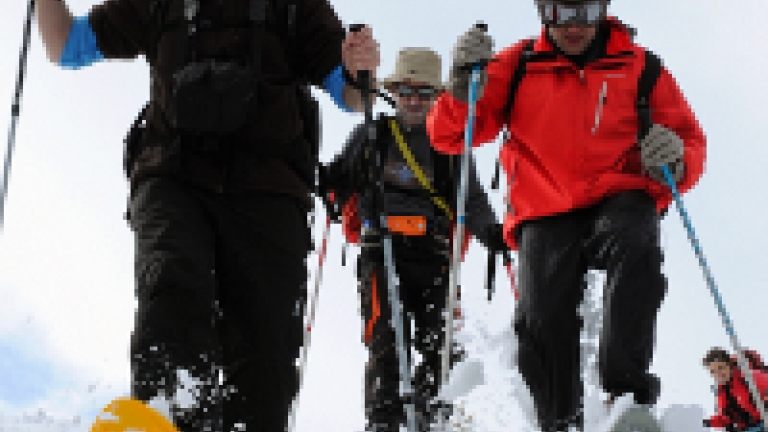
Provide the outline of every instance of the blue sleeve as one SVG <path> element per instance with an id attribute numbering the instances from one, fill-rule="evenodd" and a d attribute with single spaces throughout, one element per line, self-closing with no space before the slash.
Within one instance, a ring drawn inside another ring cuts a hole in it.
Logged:
<path id="1" fill-rule="evenodd" d="M 344 103 L 343 96 L 343 90 L 346 84 L 343 74 L 343 70 L 342 65 L 339 65 L 330 73 L 326 77 L 323 81 L 323 89 L 328 93 L 339 108 L 347 112 L 354 112 Z"/>
<path id="2" fill-rule="evenodd" d="M 82 17 L 76 17 L 73 21 L 68 38 L 59 61 L 59 66 L 72 69 L 78 69 L 100 61 L 105 59 L 97 44 L 96 37 L 90 25 L 88 16 Z"/>

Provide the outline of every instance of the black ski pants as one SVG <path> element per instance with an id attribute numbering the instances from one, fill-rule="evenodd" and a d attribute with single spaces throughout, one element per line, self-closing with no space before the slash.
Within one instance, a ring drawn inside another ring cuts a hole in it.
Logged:
<path id="1" fill-rule="evenodd" d="M 413 347 L 420 353 L 421 361 L 415 368 L 412 378 L 419 430 L 427 430 L 426 426 L 436 419 L 437 410 L 445 406 L 431 402 L 438 392 L 440 383 L 441 364 L 445 327 L 445 312 L 449 280 L 449 261 L 446 253 L 447 245 L 436 240 L 430 236 L 404 236 L 394 235 L 393 240 L 393 253 L 399 284 L 399 295 L 403 308 L 405 340 L 409 357 L 408 365 L 412 367 L 414 358 L 411 354 Z M 386 273 L 381 251 L 378 247 L 363 248 L 358 263 L 358 277 L 364 327 L 364 340 L 370 355 L 365 370 L 365 402 L 368 431 L 379 432 L 398 432 L 400 424 L 406 424 L 404 400 L 400 395 L 400 369 Z M 461 354 L 453 346 L 451 362 L 455 363 Z"/>
<path id="2" fill-rule="evenodd" d="M 290 405 L 298 389 L 298 377 L 295 362 L 302 342 L 303 312 L 306 296 L 307 269 L 305 261 L 311 242 L 306 211 L 296 199 L 287 196 L 249 193 L 227 195 L 208 192 L 168 179 L 155 178 L 142 182 L 134 192 L 130 204 L 131 224 L 136 240 L 136 293 L 138 301 L 131 347 L 133 396 L 144 401 L 160 396 L 175 395 L 187 374 L 202 384 L 192 390 L 198 393 L 198 403 L 191 409 L 182 405 L 173 410 L 174 420 L 182 432 L 247 430 L 251 431 L 284 432 Z"/>
<path id="3" fill-rule="evenodd" d="M 656 315 L 666 293 L 666 280 L 662 273 L 663 256 L 659 241 L 659 219 L 653 199 L 644 191 L 631 191 L 614 195 L 591 207 L 523 223 L 516 232 L 519 248 L 519 282 L 520 294 L 514 325 L 519 340 L 518 367 L 533 397 L 542 432 L 566 431 L 568 424 L 583 424 L 580 352 L 580 334 L 582 322 L 577 309 L 583 298 L 587 272 L 590 267 L 605 270 L 607 278 L 604 309 L 604 321 L 599 350 L 599 370 L 603 389 L 614 396 L 632 392 L 638 403 L 654 404 L 660 392 L 659 379 L 648 372 L 654 350 Z"/>

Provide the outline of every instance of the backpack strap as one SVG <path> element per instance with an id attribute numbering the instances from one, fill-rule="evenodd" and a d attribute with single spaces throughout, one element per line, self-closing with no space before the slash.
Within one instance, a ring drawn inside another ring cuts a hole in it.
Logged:
<path id="1" fill-rule="evenodd" d="M 421 186 L 430 193 L 430 197 L 436 207 L 440 208 L 448 217 L 450 221 L 454 219 L 453 212 L 448 204 L 443 198 L 438 195 L 438 191 L 434 188 L 416 160 L 400 131 L 396 121 L 393 117 L 389 122 L 390 130 L 400 151 L 408 166 L 413 172 Z"/>
<path id="2" fill-rule="evenodd" d="M 662 63 L 659 57 L 649 50 L 645 49 L 644 54 L 645 58 L 644 67 L 639 78 L 638 84 L 637 101 L 637 109 L 639 125 L 638 142 L 643 139 L 652 126 L 652 114 L 650 106 L 650 95 L 661 73 L 662 67 Z"/>
<path id="3" fill-rule="evenodd" d="M 153 59 L 155 62 L 161 36 L 163 32 L 163 28 L 170 4 L 170 0 L 152 0 L 150 4 L 150 21 L 154 21 L 149 33 L 150 39 L 146 55 L 148 59 Z"/>
<path id="4" fill-rule="evenodd" d="M 298 47 L 297 40 L 297 29 L 296 25 L 297 15 L 297 0 L 277 0 L 280 11 L 281 22 L 285 23 L 284 27 L 283 40 L 284 50 L 287 62 L 295 68 L 295 56 Z"/>
<path id="5" fill-rule="evenodd" d="M 253 72 L 257 79 L 261 76 L 262 52 L 263 41 L 265 34 L 266 12 L 268 0 L 251 0 L 249 18 L 253 23 L 252 60 L 251 58 Z"/>
<path id="6" fill-rule="evenodd" d="M 520 55 L 511 80 L 509 86 L 507 99 L 503 109 L 503 118 L 506 123 L 511 115 L 511 114 L 518 88 L 525 75 L 528 62 L 533 53 L 533 50 L 536 40 L 532 38 L 527 40 Z M 497 157 L 495 165 L 494 174 L 491 184 L 491 190 L 497 190 L 499 184 L 500 162 Z M 503 142 L 508 141 L 508 128 L 505 132 Z"/>
<path id="7" fill-rule="evenodd" d="M 533 49 L 536 39 L 527 40 L 519 57 L 518 62 L 509 86 L 507 100 L 503 109 L 503 114 L 505 121 L 508 119 L 511 113 L 518 88 L 525 75 L 527 63 L 533 53 Z"/>

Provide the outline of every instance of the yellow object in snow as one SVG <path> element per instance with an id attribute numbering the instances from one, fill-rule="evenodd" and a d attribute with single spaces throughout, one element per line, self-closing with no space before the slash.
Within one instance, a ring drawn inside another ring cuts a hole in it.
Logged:
<path id="1" fill-rule="evenodd" d="M 143 402 L 135 399 L 125 397 L 116 399 L 104 408 L 91 427 L 89 432 L 179 432 L 172 422 L 160 413 Z"/>

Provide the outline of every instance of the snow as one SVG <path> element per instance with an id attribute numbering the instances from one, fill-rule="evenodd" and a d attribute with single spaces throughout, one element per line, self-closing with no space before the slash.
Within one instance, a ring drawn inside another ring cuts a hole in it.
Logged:
<path id="1" fill-rule="evenodd" d="M 494 332 L 483 321 L 468 321 L 457 335 L 457 339 L 463 342 L 469 352 L 468 358 L 454 367 L 449 377 L 449 381 L 441 390 L 439 397 L 453 402 L 461 407 L 472 420 L 471 431 L 476 432 L 489 432 L 501 430 L 518 430 L 522 432 L 538 432 L 533 402 L 522 378 L 513 365 L 517 343 L 512 327 L 507 325 L 501 332 Z M 597 272 L 592 272 L 587 275 L 589 286 L 580 309 L 584 322 L 582 337 L 582 365 L 585 388 L 584 401 L 585 427 L 587 432 L 606 432 L 621 414 L 633 404 L 632 395 L 626 395 L 617 399 L 612 409 L 607 409 L 603 401 L 604 396 L 599 388 L 596 359 L 602 322 L 602 288 L 605 276 Z M 664 432 L 706 432 L 702 424 L 705 412 L 701 406 L 671 405 L 663 410 L 655 409 L 655 415 L 660 421 Z"/>
<path id="2" fill-rule="evenodd" d="M 58 419 L 51 416 L 41 409 L 36 412 L 14 416 L 7 416 L 0 412 L 0 431 L 5 432 L 68 432 L 85 430 L 86 426 L 82 425 L 79 418 L 69 419 Z"/>
<path id="3" fill-rule="evenodd" d="M 508 319 L 487 321 L 488 314 L 478 314 L 472 317 L 464 317 L 457 325 L 456 340 L 466 348 L 467 358 L 451 370 L 448 384 L 442 388 L 439 397 L 456 403 L 458 408 L 449 431 L 462 432 L 488 432 L 502 430 L 515 430 L 521 432 L 537 432 L 533 402 L 522 378 L 515 368 L 517 342 L 510 324 L 513 316 L 510 312 Z M 587 274 L 589 286 L 580 310 L 584 320 L 582 336 L 582 363 L 585 392 L 584 404 L 586 432 L 605 432 L 609 426 L 632 403 L 630 395 L 617 399 L 613 410 L 607 410 L 603 402 L 604 396 L 599 388 L 596 367 L 598 340 L 602 322 L 601 295 L 604 276 L 598 273 Z M 0 432 L 85 432 L 89 425 L 77 418 L 71 419 L 55 417 L 41 409 L 30 414 L 14 417 L 0 415 Z M 705 417 L 705 410 L 699 405 L 672 405 L 655 411 L 665 432 L 706 432 L 700 420 Z M 167 397 L 157 397 L 148 403 L 169 419 L 172 405 L 184 409 L 192 408 L 197 402 L 201 382 L 184 369 L 177 370 L 179 385 L 174 394 Z M 488 309 L 500 306 L 489 303 Z"/>

